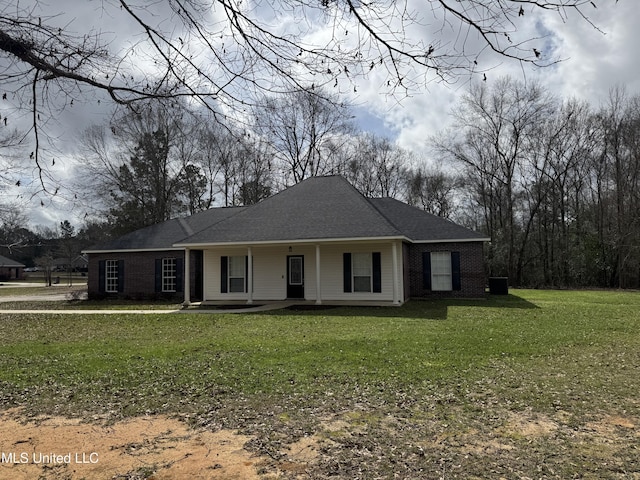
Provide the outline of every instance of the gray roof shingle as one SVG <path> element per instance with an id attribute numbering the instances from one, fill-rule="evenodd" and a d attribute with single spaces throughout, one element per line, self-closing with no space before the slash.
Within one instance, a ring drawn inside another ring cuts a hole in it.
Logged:
<path id="1" fill-rule="evenodd" d="M 239 213 L 180 242 L 180 245 L 215 243 L 229 243 L 283 241 L 385 237 L 401 237 L 402 233 L 381 214 L 373 205 L 341 176 L 328 176 L 326 177 L 311 177 Z"/>
<path id="2" fill-rule="evenodd" d="M 219 222 L 242 211 L 246 207 L 225 207 L 223 208 L 214 208 L 183 218 L 173 219 L 134 231 L 112 240 L 92 246 L 84 251 L 88 252 L 123 250 L 159 250 L 172 248 L 175 243 L 201 230 Z"/>
<path id="3" fill-rule="evenodd" d="M 0 255 L 0 267 L 17 268 L 25 267 L 25 265 L 18 262 L 9 258 Z"/>
<path id="4" fill-rule="evenodd" d="M 433 215 L 418 208 L 391 198 L 368 199 L 376 208 L 408 238 L 415 242 L 436 241 L 450 241 L 454 240 L 465 241 L 479 241 L 488 240 L 484 235 L 457 224 L 447 219 Z"/>

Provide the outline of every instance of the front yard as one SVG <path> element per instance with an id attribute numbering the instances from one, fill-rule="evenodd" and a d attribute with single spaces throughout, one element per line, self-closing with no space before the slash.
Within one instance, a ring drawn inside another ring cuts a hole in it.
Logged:
<path id="1" fill-rule="evenodd" d="M 529 291 L 477 301 L 410 302 L 401 308 L 330 308 L 319 310 L 283 310 L 259 314 L 195 314 L 103 315 L 7 314 L 0 320 L 0 405 L 5 411 L 19 406 L 21 419 L 44 414 L 113 423 L 160 415 L 176 416 L 195 428 L 216 431 L 234 430 L 246 436 L 244 448 L 261 459 L 255 473 L 266 478 L 447 478 L 640 478 L 640 294 L 636 292 Z M 212 459 L 209 474 L 221 479 L 224 469 Z M 295 456 L 302 441 L 313 455 Z M 160 463 L 148 470 L 149 476 L 166 468 Z"/>

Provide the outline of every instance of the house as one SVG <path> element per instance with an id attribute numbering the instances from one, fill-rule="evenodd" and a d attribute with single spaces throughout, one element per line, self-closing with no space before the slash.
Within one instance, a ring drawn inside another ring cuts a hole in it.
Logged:
<path id="1" fill-rule="evenodd" d="M 5 281 L 18 279 L 22 279 L 24 276 L 24 271 L 25 265 L 20 263 L 16 261 L 0 255 L 0 281 Z"/>
<path id="2" fill-rule="evenodd" d="M 134 232 L 85 252 L 89 257 L 89 294 L 93 297 L 109 294 L 121 294 L 133 297 L 153 295 L 184 295 L 185 304 L 195 301 L 214 302 L 242 301 L 250 304 L 263 301 L 290 299 L 313 301 L 317 304 L 336 302 L 349 303 L 372 301 L 398 305 L 410 298 L 452 296 L 471 297 L 484 296 L 485 278 L 483 262 L 483 243 L 489 239 L 473 231 L 391 198 L 366 198 L 340 176 L 312 177 L 250 207 L 216 208 L 182 219 L 176 219 Z"/>
<path id="3" fill-rule="evenodd" d="M 51 261 L 54 271 L 66 272 L 71 271 L 86 272 L 88 268 L 88 260 L 86 255 L 78 255 L 73 258 L 63 257 L 56 258 Z"/>

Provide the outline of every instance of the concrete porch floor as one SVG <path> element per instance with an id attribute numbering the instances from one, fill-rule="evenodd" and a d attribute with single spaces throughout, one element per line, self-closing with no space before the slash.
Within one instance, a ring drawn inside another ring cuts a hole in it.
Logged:
<path id="1" fill-rule="evenodd" d="M 320 309 L 324 307 L 344 307 L 348 306 L 365 307 L 397 307 L 401 305 L 394 305 L 390 302 L 372 301 L 324 301 L 318 306 L 314 300 L 296 300 L 290 299 L 278 301 L 268 300 L 262 301 L 258 300 L 254 300 L 253 304 L 247 304 L 245 300 L 231 301 L 211 301 L 195 302 L 184 308 L 181 312 L 195 313 L 196 312 L 219 313 L 243 313 L 276 310 L 296 306 L 311 307 L 309 308 L 317 307 Z"/>

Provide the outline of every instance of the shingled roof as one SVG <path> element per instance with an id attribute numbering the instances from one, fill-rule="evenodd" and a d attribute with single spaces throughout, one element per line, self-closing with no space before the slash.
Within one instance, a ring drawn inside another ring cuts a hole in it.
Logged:
<path id="1" fill-rule="evenodd" d="M 25 265 L 18 262 L 9 258 L 0 255 L 0 267 L 13 268 L 20 268 L 25 267 Z"/>
<path id="2" fill-rule="evenodd" d="M 195 233 L 242 211 L 246 207 L 226 207 L 222 208 L 214 208 L 183 218 L 177 218 L 134 231 L 112 240 L 92 246 L 84 251 L 88 253 L 106 252 L 117 250 L 121 251 L 162 250 L 172 249 L 175 243 Z"/>
<path id="3" fill-rule="evenodd" d="M 181 246 L 195 246 L 211 244 L 315 240 L 366 239 L 381 238 L 400 238 L 418 242 L 433 241 L 482 241 L 488 239 L 471 230 L 391 198 L 373 199 L 365 197 L 341 176 L 311 177 L 223 221 L 177 243 Z"/>
<path id="4" fill-rule="evenodd" d="M 179 245 L 199 245 L 203 244 L 284 241 L 323 239 L 350 239 L 357 238 L 402 237 L 402 233 L 391 223 L 370 202 L 341 176 L 328 176 L 326 177 L 312 177 L 289 188 L 243 211 L 180 242 Z"/>
<path id="5" fill-rule="evenodd" d="M 380 212 L 390 222 L 409 239 L 414 242 L 465 241 L 488 241 L 489 239 L 478 233 L 444 218 L 439 217 L 415 207 L 391 198 L 368 199 Z"/>

